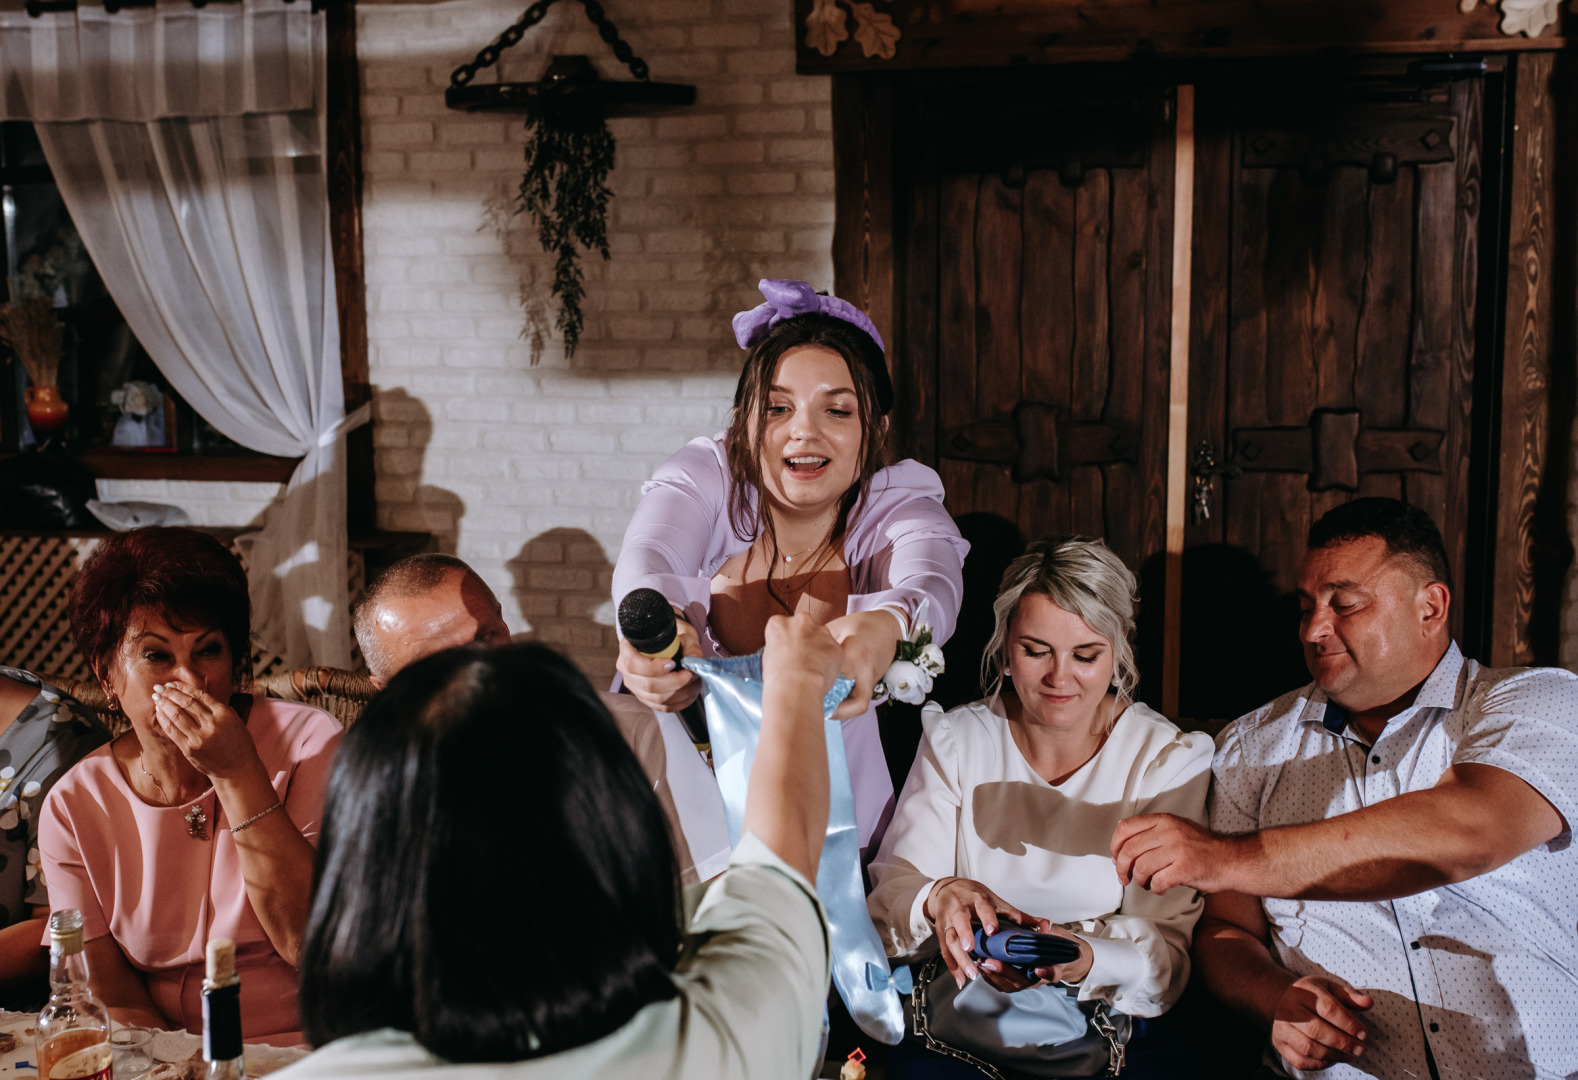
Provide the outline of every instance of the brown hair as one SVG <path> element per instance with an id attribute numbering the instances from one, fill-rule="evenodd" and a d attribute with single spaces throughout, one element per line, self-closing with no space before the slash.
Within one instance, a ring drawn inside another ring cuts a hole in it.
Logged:
<path id="1" fill-rule="evenodd" d="M 81 653 L 101 683 L 126 636 L 132 612 L 139 607 L 151 607 L 179 629 L 212 628 L 219 630 L 231 648 L 237 685 L 246 682 L 251 670 L 250 603 L 246 576 L 237 556 L 213 536 L 189 528 L 149 526 L 105 537 L 78 571 L 73 584 L 69 620 Z"/>
<path id="2" fill-rule="evenodd" d="M 860 460 L 856 481 L 843 496 L 830 540 L 842 539 L 851 514 L 868 493 L 874 475 L 888 462 L 883 412 L 879 404 L 875 368 L 886 369 L 882 352 L 867 333 L 846 321 L 822 313 L 809 313 L 779 322 L 750 348 L 736 388 L 733 413 L 726 437 L 727 458 L 731 481 L 729 507 L 730 521 L 736 536 L 743 541 L 752 541 L 765 532 L 771 545 L 767 587 L 773 598 L 772 573 L 779 560 L 776 535 L 770 514 L 765 513 L 761 496 L 763 424 L 772 381 L 780 361 L 789 350 L 807 345 L 829 349 L 844 358 L 855 392 L 861 428 Z"/>

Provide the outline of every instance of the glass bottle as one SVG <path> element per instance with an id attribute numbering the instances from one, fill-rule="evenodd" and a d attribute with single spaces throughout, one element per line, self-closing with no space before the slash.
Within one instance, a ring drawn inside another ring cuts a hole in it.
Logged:
<path id="1" fill-rule="evenodd" d="M 54 911 L 49 918 L 51 995 L 38 1018 L 36 1038 L 40 1080 L 111 1080 L 113 1052 L 110 1040 L 110 1019 L 106 1006 L 92 993 L 84 947 L 81 911 L 72 908 Z"/>
<path id="2" fill-rule="evenodd" d="M 204 1027 L 203 1042 L 203 1056 L 207 1064 L 206 1077 L 210 1080 L 245 1080 L 241 1019 L 239 1003 L 240 982 L 235 967 L 235 945 L 231 939 L 219 938 L 208 941 L 206 953 L 206 976 L 202 990 Z"/>

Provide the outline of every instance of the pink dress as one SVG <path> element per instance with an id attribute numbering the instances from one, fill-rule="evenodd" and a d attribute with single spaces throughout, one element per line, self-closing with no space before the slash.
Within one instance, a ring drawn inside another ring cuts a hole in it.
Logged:
<path id="1" fill-rule="evenodd" d="M 944 490 L 935 471 L 908 458 L 876 473 L 867 498 L 852 512 L 843 544 L 851 582 L 847 613 L 890 608 L 912 622 L 926 604 L 925 619 L 939 645 L 952 635 L 962 598 L 962 562 L 969 548 L 942 502 Z M 643 495 L 625 535 L 613 576 L 614 603 L 636 588 L 653 588 L 686 612 L 688 620 L 697 627 L 707 656 L 724 654 L 705 626 L 711 600 L 711 579 L 727 560 L 751 546 L 735 534 L 728 512 L 730 480 L 722 435 L 694 439 L 659 467 L 642 489 Z M 893 807 L 893 787 L 882 750 L 875 709 L 842 723 L 862 849 L 874 850 Z"/>
<path id="2" fill-rule="evenodd" d="M 206 941 L 212 936 L 236 941 L 244 1038 L 284 1044 L 300 1042 L 295 969 L 275 952 L 248 899 L 230 826 L 211 787 L 195 801 L 171 808 L 148 805 L 131 789 L 107 745 L 86 756 L 57 782 L 44 803 L 38 836 L 52 909 L 79 908 L 86 941 L 109 934 L 145 979 L 153 1002 L 172 1027 L 202 1031 L 201 986 L 204 974 Z M 309 706 L 257 697 L 246 724 L 283 807 L 309 842 L 317 842 L 331 763 L 343 729 L 334 716 Z M 192 838 L 185 816 L 195 803 L 207 815 L 206 841 Z"/>

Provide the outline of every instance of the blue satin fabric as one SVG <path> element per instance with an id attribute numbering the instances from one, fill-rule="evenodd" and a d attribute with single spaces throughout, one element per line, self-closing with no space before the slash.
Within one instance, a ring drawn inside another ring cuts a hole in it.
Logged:
<path id="1" fill-rule="evenodd" d="M 841 676 L 823 701 L 830 784 L 829 820 L 815 885 L 829 923 L 834 983 L 853 1018 L 868 1035 L 891 1045 L 900 1042 L 904 1029 L 900 991 L 908 985 L 908 969 L 889 975 L 889 962 L 866 907 L 853 798 L 840 721 L 826 719 L 853 687 L 853 681 Z M 697 673 L 706 685 L 706 711 L 714 765 L 732 843 L 740 843 L 747 785 L 761 731 L 762 711 L 761 655 L 750 656 L 722 658 L 684 658 L 684 667 Z"/>

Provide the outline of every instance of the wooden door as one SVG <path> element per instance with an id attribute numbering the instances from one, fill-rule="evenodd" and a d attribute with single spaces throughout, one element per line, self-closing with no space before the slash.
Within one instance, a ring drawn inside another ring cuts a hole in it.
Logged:
<path id="1" fill-rule="evenodd" d="M 1484 78 L 1447 83 L 1304 83 L 1299 90 L 1203 86 L 1198 96 L 1195 235 L 1188 433 L 1194 484 L 1183 566 L 1180 715 L 1200 721 L 1230 718 L 1308 680 L 1296 638 L 1297 604 L 1293 594 L 1306 531 L 1326 510 L 1358 495 L 1390 495 L 1426 509 L 1443 529 L 1453 570 L 1454 628 L 1460 635 L 1468 592 L 1469 544 L 1479 314 Z"/>
<path id="2" fill-rule="evenodd" d="M 975 693 L 973 670 L 990 625 L 990 602 L 1003 567 L 1026 540 L 1061 532 L 1103 537 L 1137 571 L 1161 550 L 1164 534 L 1172 170 L 1170 96 L 1162 90 L 1013 92 L 949 90 L 925 93 L 912 114 L 911 157 L 898 212 L 909 222 L 905 244 L 904 348 L 898 356 L 900 448 L 937 466 L 947 490 L 947 503 L 973 544 L 966 612 L 949 663 L 966 669 L 958 693 L 967 699 Z"/>

